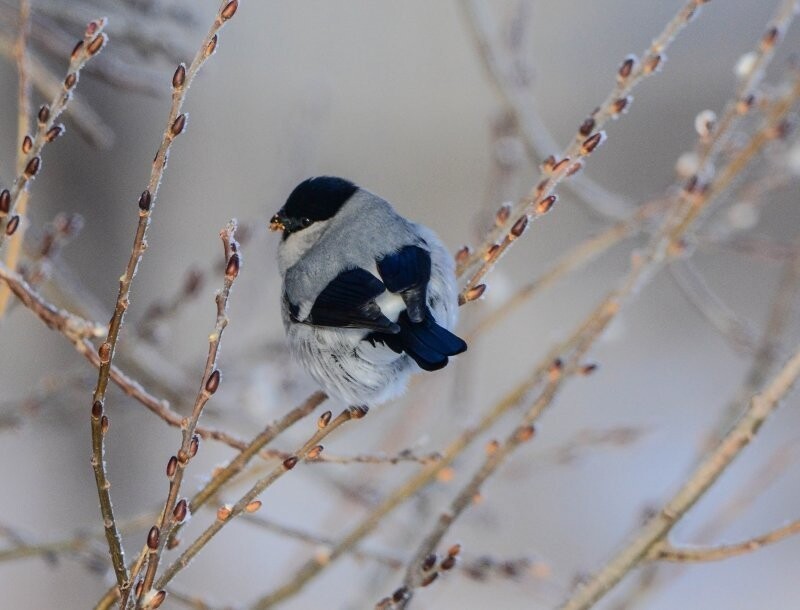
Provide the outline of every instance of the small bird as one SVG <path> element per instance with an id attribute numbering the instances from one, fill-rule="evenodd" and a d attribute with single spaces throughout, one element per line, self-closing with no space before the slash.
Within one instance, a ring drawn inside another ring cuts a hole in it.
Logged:
<path id="1" fill-rule="evenodd" d="M 449 357 L 466 351 L 467 343 L 451 332 L 457 321 L 457 289 L 453 259 L 433 230 L 403 218 L 382 198 L 342 178 L 323 176 L 305 179 L 292 192 L 283 207 L 271 218 L 270 230 L 283 232 L 278 249 L 278 264 L 282 282 L 282 317 L 291 353 L 330 396 L 362 411 L 402 394 L 411 374 L 420 370 L 433 371 L 447 366 Z"/>

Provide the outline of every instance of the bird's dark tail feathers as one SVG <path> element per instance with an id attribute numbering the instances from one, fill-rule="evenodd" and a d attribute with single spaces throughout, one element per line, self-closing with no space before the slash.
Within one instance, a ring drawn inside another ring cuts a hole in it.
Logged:
<path id="1" fill-rule="evenodd" d="M 397 353 L 407 353 L 423 370 L 430 371 L 438 370 L 448 365 L 449 357 L 466 351 L 467 345 L 464 340 L 437 324 L 429 311 L 421 322 L 416 323 L 411 321 L 404 310 L 398 318 L 397 323 L 400 327 L 400 332 L 395 334 L 388 334 L 377 332 L 370 333 L 365 339 L 373 343 L 381 342 Z"/>

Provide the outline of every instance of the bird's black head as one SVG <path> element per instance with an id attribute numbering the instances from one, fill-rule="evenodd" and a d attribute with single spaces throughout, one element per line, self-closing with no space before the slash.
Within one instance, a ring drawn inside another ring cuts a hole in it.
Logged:
<path id="1" fill-rule="evenodd" d="M 282 230 L 284 239 L 294 232 L 303 230 L 315 222 L 327 220 L 333 217 L 358 189 L 356 185 L 349 181 L 338 177 L 322 176 L 308 179 L 302 182 L 293 190 L 283 207 L 272 218 L 270 224 L 270 230 Z"/>

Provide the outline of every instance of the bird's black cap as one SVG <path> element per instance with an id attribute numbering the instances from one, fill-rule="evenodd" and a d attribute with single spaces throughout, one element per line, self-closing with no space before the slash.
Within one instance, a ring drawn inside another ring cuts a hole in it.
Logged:
<path id="1" fill-rule="evenodd" d="M 291 193 L 282 209 L 282 213 L 285 217 L 296 219 L 306 218 L 313 222 L 326 220 L 334 216 L 347 201 L 359 189 L 355 184 L 343 178 L 327 176 L 320 176 L 307 179 L 299 184 Z"/>

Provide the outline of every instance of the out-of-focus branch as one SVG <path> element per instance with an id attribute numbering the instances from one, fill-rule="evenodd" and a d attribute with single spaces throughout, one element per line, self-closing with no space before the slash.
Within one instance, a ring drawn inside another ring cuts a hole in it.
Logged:
<path id="1" fill-rule="evenodd" d="M 735 426 L 690 476 L 675 495 L 643 527 L 630 543 L 584 584 L 561 606 L 562 610 L 584 610 L 590 607 L 610 590 L 629 572 L 647 558 L 653 547 L 665 539 L 674 526 L 693 505 L 698 501 L 730 464 L 755 437 L 762 424 L 775 410 L 780 402 L 790 391 L 800 375 L 800 348 L 766 387 L 750 401 L 749 406 Z"/>
<path id="2" fill-rule="evenodd" d="M 766 546 L 783 540 L 800 532 L 800 520 L 795 520 L 787 525 L 739 543 L 709 547 L 677 547 L 665 540 L 654 546 L 646 558 L 653 561 L 664 561 L 680 563 L 706 562 L 723 560 L 756 551 Z"/>

